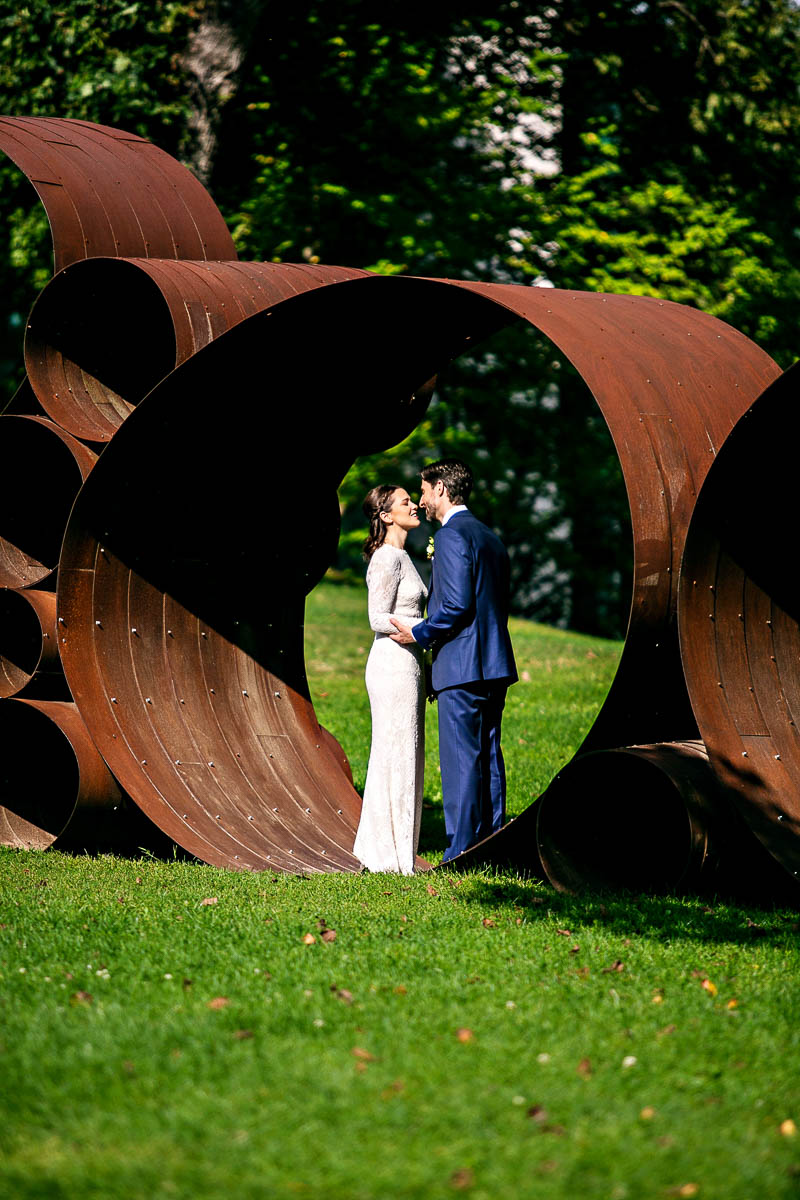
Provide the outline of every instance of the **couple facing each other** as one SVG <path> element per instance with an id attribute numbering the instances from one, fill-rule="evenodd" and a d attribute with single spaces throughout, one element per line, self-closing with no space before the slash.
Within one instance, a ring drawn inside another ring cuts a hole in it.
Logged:
<path id="1" fill-rule="evenodd" d="M 473 482 L 469 468 L 458 460 L 442 460 L 423 467 L 419 507 L 441 526 L 433 541 L 430 595 L 404 547 L 409 531 L 420 524 L 416 506 L 402 486 L 379 486 L 371 490 L 363 505 L 371 527 L 366 545 L 369 622 L 376 635 L 366 665 L 365 679 L 371 707 L 372 739 L 361 817 L 353 853 L 370 872 L 413 873 L 419 834 L 423 791 L 425 690 L 423 652 L 432 649 L 432 689 L 438 704 L 439 745 L 444 818 L 449 843 L 442 860 L 450 860 L 501 827 L 505 819 L 506 780 L 500 741 L 501 723 L 507 688 L 518 679 L 507 625 L 510 593 L 508 554 L 498 537 L 466 508 Z"/>

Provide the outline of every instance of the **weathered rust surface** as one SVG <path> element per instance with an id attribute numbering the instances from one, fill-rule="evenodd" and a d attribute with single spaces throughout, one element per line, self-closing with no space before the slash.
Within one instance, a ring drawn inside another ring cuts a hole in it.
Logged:
<path id="1" fill-rule="evenodd" d="M 332 559 L 338 530 L 333 490 L 356 455 L 397 443 L 422 414 L 409 398 L 420 383 L 462 350 L 517 317 L 534 323 L 574 362 L 603 412 L 620 455 L 631 507 L 636 565 L 628 640 L 612 691 L 584 745 L 584 751 L 638 741 L 697 736 L 680 665 L 676 632 L 676 579 L 690 511 L 713 454 L 743 410 L 778 372 L 771 360 L 738 333 L 706 315 L 648 299 L 433 281 L 363 278 L 290 299 L 249 318 L 187 362 L 152 392 L 115 437 L 75 506 L 62 563 L 59 609 L 66 622 L 65 666 L 74 694 L 114 772 L 151 818 L 194 854 L 230 865 L 312 869 L 354 869 L 350 853 L 359 799 L 316 747 L 320 739 L 304 678 L 301 637 L 303 597 Z M 242 408 L 222 405 L 233 364 L 270 363 L 269 379 L 246 373 L 248 447 L 238 437 Z M 536 862 L 535 809 L 477 851 L 503 858 L 505 838 Z M 115 494 L 151 446 L 147 484 L 131 507 L 119 504 Z M 272 742 L 268 751 L 249 727 L 254 693 Z M 315 332 L 315 354 L 296 372 L 311 327 Z M 312 479 L 315 520 L 300 516 Z M 302 463 L 284 453 L 286 446 L 303 446 Z M 374 379 L 385 380 L 376 405 Z"/>
<path id="2" fill-rule="evenodd" d="M 0 592 L 0 699 L 22 694 L 30 695 L 35 692 L 40 698 L 68 699 L 69 695 L 59 658 L 56 628 L 56 593 L 31 589 L 23 590 L 2 588 Z"/>
<path id="3" fill-rule="evenodd" d="M 77 260 L 99 256 L 228 260 L 237 258 L 232 239 L 221 214 L 202 185 L 186 168 L 150 142 L 134 134 L 80 120 L 34 117 L 0 117 L 0 149 L 20 168 L 38 194 L 47 213 L 52 231 L 56 271 Z"/>
<path id="4" fill-rule="evenodd" d="M 731 809 L 731 795 L 713 770 L 701 739 L 686 742 L 626 747 L 578 755 L 558 774 L 536 807 L 538 848 L 547 878 L 561 891 L 575 891 L 591 886 L 623 888 L 635 891 L 669 891 L 742 892 L 750 896 L 768 894 L 781 886 L 776 867 Z"/>
<path id="5" fill-rule="evenodd" d="M 540 868 L 535 823 L 548 875 L 565 888 L 587 880 L 631 883 L 644 855 L 627 836 L 659 825 L 664 836 L 646 857 L 666 887 L 707 871 L 711 855 L 704 816 L 733 829 L 737 821 L 718 797 L 731 789 L 739 812 L 792 879 L 800 868 L 800 747 L 796 741 L 798 612 L 787 553 L 795 381 L 746 338 L 705 314 L 651 299 L 477 283 L 372 277 L 351 268 L 239 263 L 221 216 L 200 183 L 168 156 L 134 135 L 75 121 L 0 118 L 0 145 L 35 186 L 49 214 L 59 272 L 34 307 L 25 344 L 29 378 L 13 407 L 30 412 L 33 389 L 51 418 L 5 417 L 0 587 L 26 588 L 49 579 L 68 508 L 81 482 L 60 561 L 58 639 L 73 694 L 99 749 L 143 812 L 180 845 L 210 862 L 243 869 L 355 870 L 351 849 L 360 807 L 341 747 L 316 721 L 305 678 L 302 634 L 304 599 L 333 557 L 339 532 L 335 488 L 356 456 L 396 444 L 419 423 L 430 396 L 432 376 L 451 359 L 514 320 L 533 324 L 572 362 L 602 411 L 618 453 L 630 504 L 634 559 L 629 630 L 615 681 L 575 760 L 554 781 L 541 802 L 460 860 Z M 6 595 L 3 687 L 42 673 L 16 662 L 13 626 L 36 602 Z M 591 784 L 618 793 L 618 806 L 598 826 L 584 802 Z M 43 709 L 0 706 L 0 729 L 38 722 Z M 11 838 L 51 838 L 51 829 L 17 813 Z M 99 463 L 75 437 L 108 444 Z M 710 751 L 711 768 L 695 746 L 698 726 Z"/>
<path id="6" fill-rule="evenodd" d="M 120 259 L 98 258 L 72 264 L 57 274 L 40 295 L 30 315 L 25 340 L 25 361 L 29 380 L 46 413 L 75 436 L 107 442 L 144 395 L 178 365 L 245 318 L 288 297 L 333 282 L 368 274 L 348 268 L 232 262 L 189 262 L 160 259 Z"/>
<path id="7" fill-rule="evenodd" d="M 2 466 L 0 473 L 0 587 L 18 588 L 40 586 L 50 580 L 57 566 L 61 543 L 69 511 L 82 483 L 97 460 L 96 454 L 53 422 L 43 417 L 6 415 L 0 418 L 0 451 Z"/>
<path id="8" fill-rule="evenodd" d="M 800 431 L 798 400 L 800 373 L 796 364 L 778 379 L 747 411 L 719 454 L 703 488 L 690 526 L 681 580 L 680 631 L 685 675 L 700 730 L 718 776 L 727 784 L 745 821 L 794 880 L 800 872 L 800 597 L 794 558 L 796 497 L 795 491 L 797 435 Z"/>
<path id="9" fill-rule="evenodd" d="M 45 849 L 56 843 L 73 820 L 77 810 L 94 813 L 119 806 L 122 798 L 117 785 L 96 749 L 74 703 L 21 699 L 8 699 L 0 703 L 0 739 L 3 749 L 0 762 L 0 844 L 31 849 Z"/>

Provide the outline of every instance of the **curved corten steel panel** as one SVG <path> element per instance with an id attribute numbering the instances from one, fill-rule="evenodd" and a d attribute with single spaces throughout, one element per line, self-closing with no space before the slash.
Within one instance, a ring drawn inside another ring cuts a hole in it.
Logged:
<path id="1" fill-rule="evenodd" d="M 628 638 L 615 683 L 583 749 L 614 747 L 625 741 L 677 740 L 697 735 L 678 658 L 674 586 L 692 504 L 714 453 L 742 412 L 779 371 L 771 359 L 735 330 L 704 314 L 653 299 L 502 286 L 374 277 L 345 282 L 289 300 L 249 318 L 191 359 L 154 390 L 116 435 L 77 501 L 65 543 L 59 587 L 66 675 L 98 745 L 126 789 L 161 828 L 198 856 L 223 865 L 293 869 L 355 869 L 350 850 L 360 802 L 325 750 L 307 693 L 302 652 L 303 598 L 333 557 L 338 528 L 334 489 L 356 456 L 394 444 L 414 427 L 425 408 L 413 391 L 460 351 L 516 318 L 527 319 L 559 346 L 591 388 L 619 453 L 629 497 L 634 537 L 635 576 Z M 534 809 L 474 852 L 502 859 L 509 838 L 535 862 Z M 147 454 L 147 484 L 136 489 L 135 478 Z M 135 489 L 135 504 L 120 503 L 122 488 Z M 231 404 L 231 380 L 240 396 Z"/>
<path id="2" fill-rule="evenodd" d="M 21 588 L 43 583 L 56 570 L 63 535 L 70 509 L 83 481 L 97 460 L 97 454 L 46 418 L 33 416 L 2 416 L 0 420 L 0 445 L 2 449 L 2 470 L 0 476 L 0 587 Z"/>
<path id="3" fill-rule="evenodd" d="M 42 697 L 68 699 L 68 693 L 59 658 L 56 628 L 56 593 L 32 589 L 18 590 L 2 588 L 0 592 L 0 698 L 7 698 L 24 692 Z"/>
<path id="4" fill-rule="evenodd" d="M 800 597 L 794 560 L 798 434 L 800 430 L 800 368 L 794 365 L 757 399 L 726 442 L 703 487 L 690 527 L 681 577 L 680 630 L 684 669 L 699 727 L 718 775 L 729 786 L 743 818 L 795 881 L 800 875 Z"/>
<path id="5" fill-rule="evenodd" d="M 25 340 L 25 363 L 31 384 L 47 414 L 74 435 L 96 441 L 108 441 L 142 397 L 167 374 L 221 334 L 249 316 L 295 294 L 342 280 L 368 274 L 349 268 L 238 262 L 187 262 L 159 259 L 120 259 L 98 258 L 73 264 L 57 274 L 40 295 L 30 315 Z"/>
<path id="6" fill-rule="evenodd" d="M 35 117 L 0 117 L 0 149 L 18 166 L 36 190 L 46 210 L 52 233 L 56 271 L 78 260 L 99 256 L 164 258 L 199 260 L 235 260 L 237 256 L 227 225 L 206 190 L 189 171 L 169 155 L 136 134 L 79 120 Z"/>
<path id="7" fill-rule="evenodd" d="M 731 797 L 714 772 L 702 740 L 626 747 L 578 755 L 558 774 L 537 806 L 538 848 L 547 878 L 561 891 L 575 891 L 591 886 L 657 891 L 744 892 L 751 896 L 776 892 L 775 866 L 731 809 Z"/>
<path id="8" fill-rule="evenodd" d="M 96 814 L 100 810 L 117 809 L 122 799 L 118 786 L 96 749 L 74 704 L 56 701 L 9 699 L 0 704 L 0 738 L 4 747 L 0 762 L 0 844 L 31 849 L 47 849 L 66 833 L 79 810 Z"/>

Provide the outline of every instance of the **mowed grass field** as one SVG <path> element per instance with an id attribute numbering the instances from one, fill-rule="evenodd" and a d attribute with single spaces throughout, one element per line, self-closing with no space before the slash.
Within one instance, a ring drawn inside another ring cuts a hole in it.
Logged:
<path id="1" fill-rule="evenodd" d="M 736 1200 L 800 1195 L 798 914 L 701 899 L 618 894 L 565 897 L 539 882 L 485 872 L 398 877 L 240 875 L 189 862 L 0 851 L 0 1195 L 14 1197 L 346 1198 L 431 1197 L 653 1198 L 675 1196 Z M 618 646 L 516 622 L 512 632 L 524 680 L 510 692 L 505 731 L 512 812 L 523 809 L 580 741 L 613 675 Z M 362 674 L 370 639 L 362 590 L 324 583 L 309 600 L 308 673 L 320 718 L 343 743 L 362 785 L 370 731 Z M 433 858 L 442 844 L 434 723 L 429 729 L 425 851 Z"/>

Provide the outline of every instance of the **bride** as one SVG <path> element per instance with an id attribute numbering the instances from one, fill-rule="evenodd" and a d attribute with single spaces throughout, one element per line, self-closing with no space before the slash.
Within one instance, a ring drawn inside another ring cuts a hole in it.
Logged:
<path id="1" fill-rule="evenodd" d="M 361 817 L 353 852 L 369 871 L 412 874 L 419 835 L 422 801 L 424 762 L 424 683 L 421 646 L 396 644 L 389 635 L 396 631 L 388 619 L 393 615 L 412 627 L 422 619 L 427 590 L 404 547 L 409 530 L 420 526 L 417 508 L 404 488 L 384 485 L 371 489 L 363 504 L 371 528 L 363 550 L 369 565 L 366 574 L 369 622 L 376 635 L 366 665 L 365 679 L 372 714 L 372 739 Z"/>

